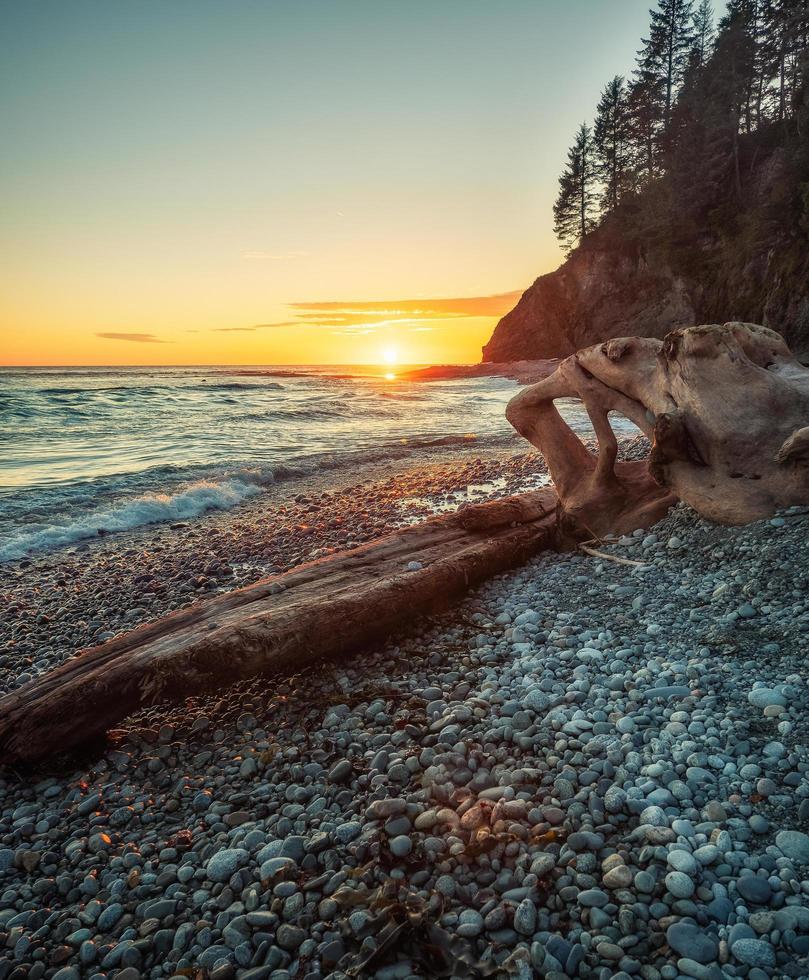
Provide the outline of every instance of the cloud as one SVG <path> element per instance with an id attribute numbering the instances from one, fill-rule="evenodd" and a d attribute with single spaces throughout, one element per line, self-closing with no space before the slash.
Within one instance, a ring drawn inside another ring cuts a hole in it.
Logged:
<path id="1" fill-rule="evenodd" d="M 271 252 L 260 250 L 246 250 L 242 252 L 242 258 L 248 260 L 292 260 L 305 257 L 310 253 L 303 250 L 290 250 L 283 252 Z"/>
<path id="2" fill-rule="evenodd" d="M 420 322 L 423 318 L 436 319 L 452 319 L 465 316 L 460 313 L 434 313 L 421 316 L 415 316 L 405 310 L 388 310 L 380 309 L 372 312 L 356 311 L 349 311 L 337 314 L 307 313 L 298 314 L 297 324 L 312 322 L 312 325 L 327 326 L 339 326 L 347 324 L 367 323 L 376 325 L 381 324 Z"/>
<path id="3" fill-rule="evenodd" d="M 300 325 L 298 321 L 294 320 L 274 322 L 246 326 L 219 328 L 213 328 L 213 332 L 252 332 L 257 330 L 290 326 L 295 326 Z"/>
<path id="4" fill-rule="evenodd" d="M 442 321 L 474 317 L 498 317 L 511 310 L 522 295 L 519 291 L 484 296 L 430 299 L 410 299 L 390 301 L 365 301 L 345 302 L 337 301 L 299 302 L 287 304 L 295 313 L 295 319 L 244 326 L 213 328 L 213 332 L 252 332 L 265 329 L 289 327 L 305 327 L 329 329 L 335 334 L 353 335 L 371 333 L 395 326 L 415 332 L 432 330 Z M 268 253 L 244 253 L 245 257 L 279 258 Z M 296 255 L 305 253 L 288 253 Z"/>
<path id="5" fill-rule="evenodd" d="M 150 333 L 120 332 L 100 332 L 95 335 L 103 339 L 127 341 L 141 343 L 168 343 L 168 341 L 161 340 Z"/>
<path id="6" fill-rule="evenodd" d="M 423 299 L 410 299 L 386 301 L 356 301 L 300 302 L 289 304 L 291 308 L 303 311 L 299 316 L 312 316 L 312 311 L 332 312 L 354 320 L 360 317 L 383 317 L 393 319 L 437 319 L 445 317 L 468 317 L 501 316 L 510 311 L 522 295 L 522 290 L 484 296 Z"/>

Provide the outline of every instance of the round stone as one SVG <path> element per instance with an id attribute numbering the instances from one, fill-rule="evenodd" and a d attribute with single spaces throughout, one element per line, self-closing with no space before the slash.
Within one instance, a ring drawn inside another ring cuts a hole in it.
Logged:
<path id="1" fill-rule="evenodd" d="M 672 871 L 667 874 L 665 878 L 665 883 L 668 890 L 675 898 L 682 899 L 690 898 L 693 894 L 695 889 L 694 883 L 688 875 L 678 871 Z"/>
<path id="2" fill-rule="evenodd" d="M 391 839 L 390 846 L 391 853 L 396 857 L 403 858 L 410 854 L 412 847 L 412 843 L 410 837 L 402 834 Z"/>
<path id="3" fill-rule="evenodd" d="M 579 903 L 585 907 L 590 908 L 599 908 L 605 906 L 609 901 L 609 897 L 603 890 L 596 888 L 592 888 L 583 891 L 579 893 L 578 898 Z"/>
<path id="4" fill-rule="evenodd" d="M 668 826 L 669 822 L 664 810 L 658 806 L 648 806 L 640 813 L 639 823 L 643 825 L 662 827 L 660 826 Z"/>
<path id="5" fill-rule="evenodd" d="M 327 778 L 330 783 L 336 784 L 348 781 L 353 772 L 353 768 L 351 762 L 347 759 L 341 759 L 330 770 Z"/>
<path id="6" fill-rule="evenodd" d="M 239 867 L 243 866 L 249 860 L 249 853 L 243 848 L 228 848 L 215 853 L 209 860 L 206 866 L 206 873 L 209 880 L 216 882 L 227 882 Z"/>
<path id="7" fill-rule="evenodd" d="M 698 868 L 698 863 L 691 853 L 683 850 L 673 850 L 668 852 L 667 857 L 667 862 L 670 868 L 674 871 L 681 872 L 687 875 L 694 875 Z"/>
<path id="8" fill-rule="evenodd" d="M 770 968 L 774 967 L 776 962 L 775 951 L 769 943 L 759 939 L 742 938 L 734 942 L 731 948 L 732 955 L 742 963 L 752 967 Z"/>
<path id="9" fill-rule="evenodd" d="M 335 829 L 334 834 L 339 843 L 346 844 L 358 837 L 362 830 L 362 825 L 357 821 L 350 821 L 341 824 Z"/>
<path id="10" fill-rule="evenodd" d="M 770 902 L 772 895 L 772 890 L 770 884 L 766 879 L 753 875 L 749 875 L 744 877 L 739 878 L 736 883 L 737 891 L 746 901 L 762 905 Z"/>
<path id="11" fill-rule="evenodd" d="M 632 882 L 633 876 L 631 869 L 625 865 L 619 865 L 612 868 L 603 875 L 603 882 L 604 886 L 610 889 L 617 889 L 628 888 Z"/>
<path id="12" fill-rule="evenodd" d="M 526 936 L 530 936 L 534 934 L 536 928 L 537 914 L 536 907 L 530 898 L 525 898 L 520 902 L 515 911 L 514 918 L 514 929 L 519 933 Z"/>
<path id="13" fill-rule="evenodd" d="M 465 938 L 473 938 L 479 936 L 483 930 L 484 926 L 483 918 L 476 910 L 470 909 L 465 909 L 459 914 L 457 931 L 458 935 Z"/>
<path id="14" fill-rule="evenodd" d="M 763 709 L 770 705 L 786 706 L 786 699 L 775 690 L 768 688 L 756 688 L 748 693 L 748 700 L 750 704 L 757 708 Z"/>
<path id="15" fill-rule="evenodd" d="M 782 830 L 776 834 L 775 841 L 776 845 L 786 857 L 801 865 L 809 864 L 809 835 L 795 830 Z"/>
<path id="16" fill-rule="evenodd" d="M 667 930 L 666 936 L 669 946 L 677 953 L 703 964 L 713 963 L 717 958 L 719 953 L 719 943 L 713 934 L 691 923 L 681 921 L 671 925 Z"/>

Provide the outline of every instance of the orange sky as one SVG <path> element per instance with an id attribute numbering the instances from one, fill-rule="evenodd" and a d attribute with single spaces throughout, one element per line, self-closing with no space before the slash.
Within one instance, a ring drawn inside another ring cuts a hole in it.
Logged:
<path id="1" fill-rule="evenodd" d="M 378 363 L 393 353 L 399 363 L 477 362 L 497 320 L 537 276 L 557 266 L 562 255 L 552 233 L 552 205 L 570 137 L 582 118 L 591 118 L 600 88 L 613 74 L 628 71 L 647 21 L 647 0 L 512 0 L 507 4 L 454 0 L 381 3 L 376 0 L 310 0 L 306 4 L 235 1 L 100 3 L 95 0 L 11 0 L 0 5 L 0 210 L 0 364 L 157 364 Z"/>
<path id="2" fill-rule="evenodd" d="M 135 321 L 116 322 L 116 329 L 90 330 L 90 311 L 81 317 L 81 328 L 43 327 L 35 331 L 36 348 L 28 331 L 9 333 L 3 352 L 5 364 L 113 364 L 130 365 L 155 364 L 318 364 L 385 364 L 465 363 L 480 360 L 480 348 L 487 341 L 498 318 L 512 308 L 520 296 L 520 290 L 482 297 L 297 303 L 290 304 L 281 312 L 285 319 L 234 326 L 182 327 L 175 325 L 183 320 L 178 312 L 172 328 L 153 332 L 131 329 Z M 104 314 L 96 320 L 94 326 L 109 326 Z"/>

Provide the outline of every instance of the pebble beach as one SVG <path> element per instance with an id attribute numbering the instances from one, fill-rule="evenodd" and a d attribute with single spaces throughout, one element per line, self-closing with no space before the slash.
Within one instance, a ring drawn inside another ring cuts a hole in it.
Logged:
<path id="1" fill-rule="evenodd" d="M 471 592 L 460 605 L 349 659 L 240 683 L 209 697 L 152 707 L 130 717 L 102 744 L 34 772 L 1 771 L 0 789 L 0 978 L 57 980 L 198 977 L 218 980 L 470 977 L 625 980 L 809 977 L 809 588 L 809 514 L 795 510 L 744 528 L 717 528 L 680 505 L 656 526 L 599 547 L 620 562 L 581 553 L 545 554 Z M 190 524 L 164 524 L 5 564 L 0 571 L 3 608 L 0 692 L 7 693 L 92 645 L 176 608 L 368 539 L 441 510 L 541 485 L 547 477 L 537 455 L 469 454 L 450 460 L 401 460 L 357 474 L 321 477 Z M 623 446 L 630 457 L 644 450 L 639 439 Z"/>

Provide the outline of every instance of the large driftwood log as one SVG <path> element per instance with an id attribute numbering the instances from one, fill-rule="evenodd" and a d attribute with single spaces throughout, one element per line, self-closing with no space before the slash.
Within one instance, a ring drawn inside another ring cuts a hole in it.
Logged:
<path id="1" fill-rule="evenodd" d="M 762 326 L 734 322 L 677 329 L 663 339 L 621 338 L 587 348 L 565 360 L 550 377 L 521 392 L 508 406 L 507 415 L 514 426 L 544 453 L 565 513 L 599 532 L 629 530 L 643 523 L 637 516 L 645 506 L 648 520 L 680 498 L 704 516 L 723 524 L 742 524 L 769 516 L 778 508 L 809 503 L 809 370 L 794 358 L 779 334 Z M 651 438 L 653 446 L 650 464 L 615 464 L 617 445 L 607 418 L 609 410 L 626 416 Z M 581 398 L 592 420 L 599 442 L 599 456 L 593 457 L 556 412 L 553 399 L 571 396 Z"/>
<path id="2" fill-rule="evenodd" d="M 141 706 L 219 689 L 234 681 L 322 657 L 346 653 L 412 621 L 416 614 L 439 610 L 479 582 L 557 544 L 557 496 L 550 489 L 469 507 L 394 533 L 347 552 L 339 553 L 174 613 L 82 653 L 69 662 L 0 699 L 0 763 L 29 763 L 61 753 L 99 736 Z M 412 562 L 422 567 L 407 570 Z"/>

